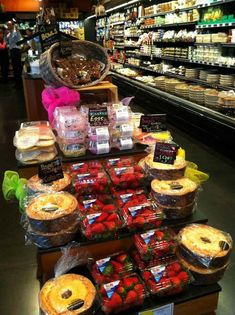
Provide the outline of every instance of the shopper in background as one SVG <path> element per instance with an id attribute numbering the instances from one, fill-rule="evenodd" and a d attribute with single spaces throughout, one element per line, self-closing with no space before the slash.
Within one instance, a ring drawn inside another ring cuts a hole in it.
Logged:
<path id="1" fill-rule="evenodd" d="M 7 83 L 8 79 L 8 78 L 9 58 L 8 53 L 7 43 L 5 39 L 5 31 L 6 31 L 5 27 L 0 25 L 0 65 L 1 69 L 2 83 Z"/>
<path id="2" fill-rule="evenodd" d="M 21 50 L 20 46 L 17 45 L 17 42 L 21 40 L 21 36 L 20 32 L 16 29 L 13 21 L 9 21 L 7 24 L 8 31 L 9 31 L 6 38 L 9 48 L 11 61 L 13 69 L 15 82 L 15 85 L 17 88 L 22 86 L 22 81 L 21 77 L 22 71 L 21 54 Z"/>

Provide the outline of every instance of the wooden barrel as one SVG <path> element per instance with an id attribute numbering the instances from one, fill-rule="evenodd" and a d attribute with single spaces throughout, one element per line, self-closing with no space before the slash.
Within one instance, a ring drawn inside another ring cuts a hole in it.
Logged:
<path id="1" fill-rule="evenodd" d="M 98 60 L 100 62 L 104 65 L 101 73 L 101 77 L 98 79 L 85 84 L 78 85 L 74 85 L 69 83 L 65 81 L 58 75 L 57 70 L 53 64 L 53 60 L 60 57 L 59 43 L 56 43 L 43 53 L 40 58 L 40 67 L 41 75 L 46 84 L 53 87 L 57 87 L 66 86 L 70 88 L 77 89 L 83 87 L 87 87 L 92 86 L 97 84 L 105 78 L 109 72 L 110 66 L 108 55 L 105 49 L 99 45 L 88 41 L 82 41 L 76 40 L 72 42 L 72 55 L 79 55 L 89 60 L 92 59 Z"/>

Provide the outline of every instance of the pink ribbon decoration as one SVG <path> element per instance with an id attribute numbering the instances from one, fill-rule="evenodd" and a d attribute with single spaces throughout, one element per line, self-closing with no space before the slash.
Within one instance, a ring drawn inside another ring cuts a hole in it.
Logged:
<path id="1" fill-rule="evenodd" d="M 70 89 L 66 87 L 61 87 L 56 89 L 51 87 L 47 88 L 45 88 L 42 93 L 42 102 L 44 107 L 48 113 L 48 119 L 52 126 L 53 126 L 54 117 L 53 113 L 54 113 L 56 107 L 67 106 L 77 106 L 80 101 L 80 95 L 77 91 Z"/>

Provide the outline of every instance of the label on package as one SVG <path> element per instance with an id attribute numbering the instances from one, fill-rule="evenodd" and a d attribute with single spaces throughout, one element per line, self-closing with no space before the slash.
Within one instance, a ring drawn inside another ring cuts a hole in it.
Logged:
<path id="1" fill-rule="evenodd" d="M 130 201 L 133 195 L 131 192 L 130 194 L 126 194 L 120 195 L 120 199 L 121 198 L 123 203 L 125 203 L 129 201 L 129 199 Z"/>
<path id="2" fill-rule="evenodd" d="M 101 108 L 93 109 L 89 109 L 89 114 L 88 114 L 90 126 L 100 126 L 109 125 L 109 123 L 108 112 L 107 107 L 99 107 Z"/>
<path id="3" fill-rule="evenodd" d="M 167 130 L 165 123 L 166 121 L 166 114 L 148 114 L 146 115 L 142 115 L 140 121 L 140 127 L 142 130 L 142 132 L 157 132 Z"/>
<path id="4" fill-rule="evenodd" d="M 98 199 L 92 199 L 90 200 L 84 200 L 83 203 L 85 209 L 91 208 L 96 201 Z"/>
<path id="5" fill-rule="evenodd" d="M 129 150 L 133 148 L 133 142 L 132 138 L 121 138 L 120 141 L 120 149 L 123 150 Z"/>
<path id="6" fill-rule="evenodd" d="M 105 270 L 107 266 L 108 265 L 111 258 L 112 257 L 106 257 L 108 258 L 101 259 L 97 261 L 96 260 L 96 264 L 100 272 L 103 273 Z"/>
<path id="7" fill-rule="evenodd" d="M 124 173 L 125 173 L 125 172 L 127 169 L 127 167 L 119 167 L 121 168 L 116 168 L 114 169 L 116 174 L 116 175 L 120 175 Z"/>
<path id="8" fill-rule="evenodd" d="M 147 203 L 145 203 L 138 206 L 130 207 L 128 209 L 132 217 L 135 217 L 140 211 L 141 210 L 145 207 L 147 207 L 151 204 Z"/>
<path id="9" fill-rule="evenodd" d="M 109 153 L 110 150 L 109 141 L 100 141 L 102 142 L 97 142 L 97 154 L 104 154 Z"/>
<path id="10" fill-rule="evenodd" d="M 64 138 L 67 139 L 72 139 L 77 138 L 81 136 L 81 132 L 77 130 L 75 131 L 66 131 L 64 134 Z"/>
<path id="11" fill-rule="evenodd" d="M 122 124 L 120 128 L 121 136 L 124 137 L 132 137 L 133 133 L 133 126 L 128 124 L 123 124 L 123 126 Z"/>
<path id="12" fill-rule="evenodd" d="M 83 167 L 85 163 L 75 163 L 77 164 L 73 164 L 72 167 L 73 170 L 78 170 Z"/>
<path id="13" fill-rule="evenodd" d="M 76 118 L 69 117 L 71 118 L 66 118 L 64 122 L 64 124 L 65 128 L 69 128 L 72 127 L 73 124 L 77 124 L 78 123 L 78 119 Z"/>
<path id="14" fill-rule="evenodd" d="M 155 233 L 155 231 L 153 230 L 151 231 L 149 231 L 145 233 L 140 235 L 143 240 L 145 243 L 145 244 L 149 244 L 150 240 L 151 240 Z"/>
<path id="15" fill-rule="evenodd" d="M 89 173 L 85 173 L 87 174 L 77 174 L 77 179 L 78 177 L 79 182 L 90 184 L 94 183 L 95 179 L 90 177 L 92 175 Z"/>
<path id="16" fill-rule="evenodd" d="M 120 158 L 116 158 L 114 159 L 109 159 L 108 162 L 110 165 L 115 166 L 120 160 Z"/>
<path id="17" fill-rule="evenodd" d="M 78 151 L 84 146 L 80 144 L 70 144 L 68 145 L 67 145 L 65 149 L 68 151 Z"/>
<path id="18" fill-rule="evenodd" d="M 166 268 L 165 266 L 156 266 L 152 268 L 151 267 L 151 272 L 154 277 L 155 281 L 158 282 L 160 281 L 163 276 L 164 273 Z"/>
<path id="19" fill-rule="evenodd" d="M 88 222 L 89 224 L 93 224 L 101 215 L 103 213 L 97 213 L 93 214 L 87 215 Z"/>
<path id="20" fill-rule="evenodd" d="M 52 161 L 46 162 L 39 164 L 38 171 L 38 175 L 41 180 L 42 178 L 43 183 L 49 183 L 59 179 L 65 178 L 63 173 L 61 160 L 62 159 L 58 158 Z"/>
<path id="21" fill-rule="evenodd" d="M 124 122 L 122 123 L 128 122 L 129 118 L 129 115 L 128 108 L 123 106 L 124 107 L 118 108 L 114 111 L 116 111 L 116 122 L 119 123 Z"/>
<path id="22" fill-rule="evenodd" d="M 171 164 L 173 165 L 176 158 L 179 147 L 177 144 L 173 143 L 156 143 L 155 148 L 154 156 L 153 161 L 165 164 Z"/>
<path id="23" fill-rule="evenodd" d="M 99 127 L 101 128 L 96 128 L 96 131 L 97 141 L 100 141 L 109 140 L 109 131 L 107 127 Z"/>
<path id="24" fill-rule="evenodd" d="M 116 290 L 117 289 L 120 282 L 120 280 L 116 280 L 118 281 L 109 282 L 111 283 L 104 284 L 104 288 L 109 299 L 111 299 Z"/>

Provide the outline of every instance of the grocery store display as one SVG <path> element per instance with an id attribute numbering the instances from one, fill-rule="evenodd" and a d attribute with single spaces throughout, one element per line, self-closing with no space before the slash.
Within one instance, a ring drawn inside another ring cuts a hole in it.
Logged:
<path id="1" fill-rule="evenodd" d="M 39 302 L 41 310 L 46 314 L 63 314 L 67 315 L 84 314 L 88 312 L 92 307 L 95 300 L 96 295 L 96 291 L 94 286 L 91 281 L 87 278 L 76 274 L 65 274 L 47 281 L 42 288 L 39 295 Z"/>

